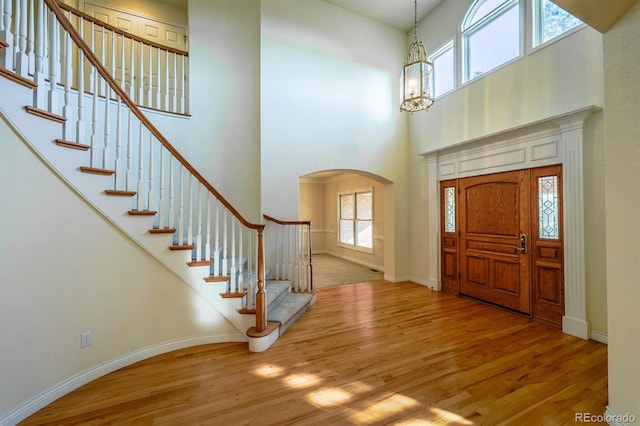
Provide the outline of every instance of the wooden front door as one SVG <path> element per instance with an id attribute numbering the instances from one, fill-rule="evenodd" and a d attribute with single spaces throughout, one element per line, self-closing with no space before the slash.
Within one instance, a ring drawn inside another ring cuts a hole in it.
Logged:
<path id="1" fill-rule="evenodd" d="M 564 309 L 561 166 L 553 166 L 445 181 L 441 182 L 441 277 L 443 291 L 468 296 L 495 304 L 531 316 L 537 320 L 560 327 Z"/>
<path id="2" fill-rule="evenodd" d="M 477 298 L 527 314 L 531 313 L 529 260 L 526 244 L 530 229 L 529 206 L 529 172 L 525 170 L 464 179 L 460 181 L 460 204 L 459 208 L 460 220 L 460 276 L 460 293 Z"/>

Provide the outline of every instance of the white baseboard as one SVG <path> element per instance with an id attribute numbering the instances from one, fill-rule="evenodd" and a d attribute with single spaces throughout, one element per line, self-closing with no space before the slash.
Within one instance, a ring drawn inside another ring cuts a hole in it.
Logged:
<path id="1" fill-rule="evenodd" d="M 206 344 L 232 342 L 247 342 L 247 336 L 239 334 L 231 335 L 203 336 L 176 340 L 163 343 L 142 349 L 119 357 L 68 378 L 17 407 L 0 418 L 0 426 L 11 426 L 15 425 L 64 395 L 98 378 L 136 362 L 165 353 L 188 347 Z"/>
<path id="2" fill-rule="evenodd" d="M 595 332 L 592 331 L 590 335 L 590 338 L 595 341 L 602 342 L 600 343 L 608 344 L 608 335 L 603 333 Z"/>
<path id="3" fill-rule="evenodd" d="M 590 336 L 590 326 L 589 322 L 582 319 L 571 317 L 565 315 L 562 319 L 562 331 L 567 334 L 583 339 L 588 340 Z"/>

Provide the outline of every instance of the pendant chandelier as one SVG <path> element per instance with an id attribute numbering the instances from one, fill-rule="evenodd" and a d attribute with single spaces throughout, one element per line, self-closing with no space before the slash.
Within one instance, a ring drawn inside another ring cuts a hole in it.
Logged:
<path id="1" fill-rule="evenodd" d="M 401 111 L 414 112 L 424 110 L 428 110 L 434 102 L 431 92 L 431 76 L 433 69 L 433 64 L 427 60 L 427 56 L 425 48 L 422 42 L 417 39 L 417 0 L 414 0 L 414 41 L 410 46 L 408 56 L 403 68 L 401 92 L 402 98 L 402 102 L 400 106 Z"/>

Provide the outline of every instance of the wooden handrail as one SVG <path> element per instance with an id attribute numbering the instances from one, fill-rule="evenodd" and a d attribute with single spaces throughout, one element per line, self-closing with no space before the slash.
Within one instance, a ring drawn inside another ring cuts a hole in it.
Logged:
<path id="1" fill-rule="evenodd" d="M 154 47 L 184 56 L 188 57 L 189 53 L 188 52 L 162 45 L 125 31 L 89 15 L 59 0 L 57 2 L 61 9 L 67 10 L 77 16 L 81 17 L 85 20 L 89 21 L 121 35 L 152 47 Z"/>
<path id="2" fill-rule="evenodd" d="M 177 150 L 159 131 L 142 112 L 136 104 L 131 100 L 127 94 L 113 78 L 101 62 L 66 17 L 59 5 L 57 0 L 43 0 L 44 2 L 56 16 L 61 25 L 68 33 L 72 39 L 83 52 L 85 56 L 111 88 L 123 101 L 140 121 L 177 160 L 208 190 L 246 227 L 252 229 L 264 229 L 265 224 L 255 224 L 248 221 L 203 177 Z"/>
<path id="3" fill-rule="evenodd" d="M 264 214 L 263 216 L 266 220 L 282 225 L 311 225 L 311 221 L 283 221 L 272 217 L 268 215 Z"/>

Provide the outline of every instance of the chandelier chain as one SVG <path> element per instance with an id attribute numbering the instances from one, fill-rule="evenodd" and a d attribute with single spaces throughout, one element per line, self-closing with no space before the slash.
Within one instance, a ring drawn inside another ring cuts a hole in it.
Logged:
<path id="1" fill-rule="evenodd" d="M 416 41 L 418 40 L 417 33 L 417 0 L 414 0 L 414 41 Z"/>

